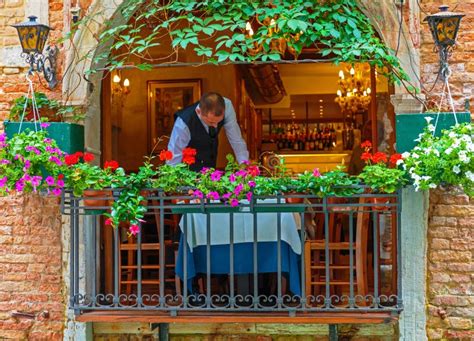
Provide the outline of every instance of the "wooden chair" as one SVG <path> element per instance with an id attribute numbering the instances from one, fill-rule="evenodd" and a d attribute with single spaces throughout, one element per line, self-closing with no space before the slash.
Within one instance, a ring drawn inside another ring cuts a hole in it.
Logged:
<path id="1" fill-rule="evenodd" d="M 342 296 L 342 287 L 350 285 L 349 273 L 350 267 L 347 261 L 342 261 L 342 252 L 350 253 L 350 242 L 343 240 L 343 219 L 349 215 L 345 212 L 341 212 L 333 211 L 329 213 L 328 225 L 329 229 L 328 243 L 329 253 L 329 280 L 331 291 L 331 295 L 335 293 Z M 326 266 L 325 261 L 320 258 L 325 258 L 325 247 L 326 249 L 324 222 L 325 217 L 323 213 L 318 213 L 314 219 L 316 228 L 316 239 L 310 239 L 305 241 L 305 260 L 306 296 L 313 295 L 325 294 L 324 288 L 326 284 Z M 367 207 L 358 207 L 356 215 L 356 227 L 352 247 L 355 254 L 354 259 L 354 285 L 357 289 L 356 294 L 364 296 L 368 293 L 367 282 L 367 243 L 370 215 Z M 330 198 L 328 203 L 335 203 L 334 199 Z M 361 198 L 359 202 L 364 203 L 366 198 Z"/>
<path id="2" fill-rule="evenodd" d="M 161 218 L 159 209 L 154 209 L 157 242 L 148 242 L 142 238 L 141 248 L 142 252 L 142 286 L 150 288 L 149 294 L 157 294 L 160 283 L 159 273 L 160 269 L 160 250 L 163 248 L 165 271 L 165 284 L 174 282 L 176 294 L 181 294 L 181 284 L 179 279 L 175 274 L 177 250 L 178 243 L 170 238 L 165 240 L 164 246 L 160 244 L 160 228 Z M 137 244 L 137 238 L 132 235 L 127 238 L 120 238 L 119 249 L 119 288 L 120 293 L 131 294 L 133 289 L 138 285 L 137 272 L 138 267 L 136 262 Z M 175 233 L 179 228 L 179 216 L 174 215 L 167 211 L 164 218 L 164 228 L 167 228 L 170 232 Z M 167 258 L 169 248 L 174 249 L 174 260 L 170 263 Z M 127 254 L 125 265 L 123 261 L 123 253 Z M 153 206 L 158 206 L 157 201 L 152 200 Z M 140 231 L 143 237 L 145 231 Z M 144 290 L 143 293 L 149 293 Z M 172 271 L 172 276 L 169 275 Z"/>

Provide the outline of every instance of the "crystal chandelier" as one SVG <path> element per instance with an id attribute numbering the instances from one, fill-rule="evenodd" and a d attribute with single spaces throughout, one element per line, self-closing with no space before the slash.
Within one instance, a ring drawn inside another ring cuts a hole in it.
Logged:
<path id="1" fill-rule="evenodd" d="M 347 78 L 343 70 L 339 70 L 339 81 L 338 79 L 339 88 L 337 91 L 337 96 L 335 100 L 339 105 L 343 114 L 347 117 L 351 117 L 356 114 L 366 112 L 371 101 L 370 74 L 370 68 L 367 66 L 356 67 L 357 68 L 351 67 L 348 72 L 349 74 Z"/>

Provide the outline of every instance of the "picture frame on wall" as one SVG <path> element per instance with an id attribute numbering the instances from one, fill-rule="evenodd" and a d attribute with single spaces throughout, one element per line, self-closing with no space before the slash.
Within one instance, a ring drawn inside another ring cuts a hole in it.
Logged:
<path id="1" fill-rule="evenodd" d="M 168 142 L 174 123 L 174 114 L 178 111 L 200 100 L 202 83 L 201 79 L 177 79 L 175 80 L 153 80 L 147 82 L 148 94 L 148 145 L 149 153 L 159 153 L 162 149 L 166 149 Z"/>

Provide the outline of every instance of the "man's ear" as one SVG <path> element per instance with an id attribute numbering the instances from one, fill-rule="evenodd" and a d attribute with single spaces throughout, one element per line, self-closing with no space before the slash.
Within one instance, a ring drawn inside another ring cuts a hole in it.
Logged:
<path id="1" fill-rule="evenodd" d="M 202 112 L 200 108 L 198 107 L 197 106 L 195 110 L 198 115 L 202 115 Z"/>

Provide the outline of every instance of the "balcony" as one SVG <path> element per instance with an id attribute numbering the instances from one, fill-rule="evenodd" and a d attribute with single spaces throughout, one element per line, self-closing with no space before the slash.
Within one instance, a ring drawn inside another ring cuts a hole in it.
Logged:
<path id="1" fill-rule="evenodd" d="M 267 197 L 257 197 L 234 208 L 219 202 L 192 202 L 190 196 L 169 196 L 158 190 L 150 190 L 146 201 L 147 213 L 137 236 L 128 235 L 126 226 L 115 228 L 103 225 L 103 212 L 87 210 L 82 199 L 66 192 L 62 199 L 62 213 L 70 217 L 70 288 L 69 305 L 81 321 L 107 321 L 176 322 L 180 321 L 209 322 L 287 322 L 354 323 L 384 322 L 397 317 L 403 306 L 401 298 L 400 247 L 400 194 L 361 194 L 348 197 L 332 197 L 320 198 L 309 195 L 286 195 Z M 107 209 L 105 198 L 103 208 Z"/>

